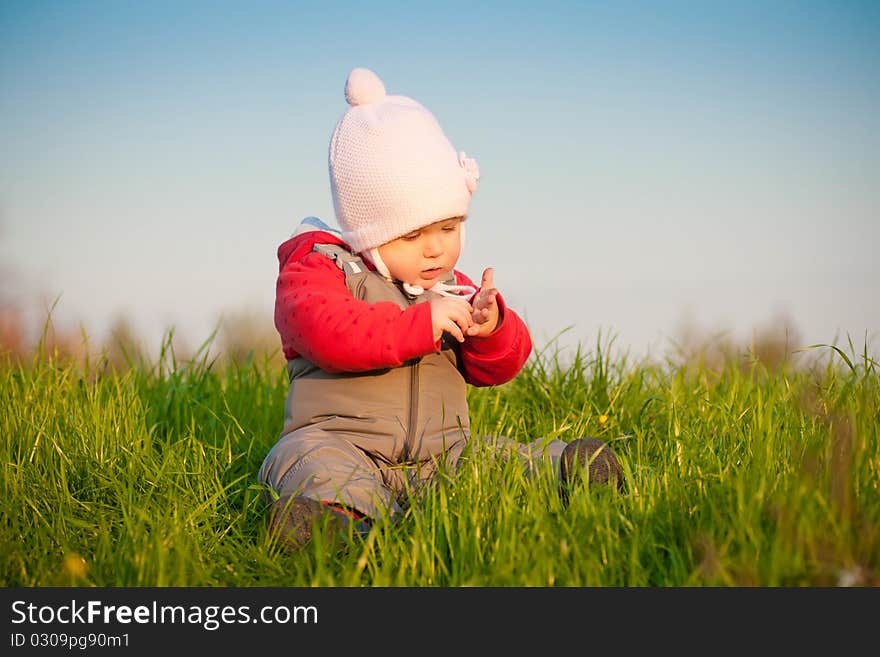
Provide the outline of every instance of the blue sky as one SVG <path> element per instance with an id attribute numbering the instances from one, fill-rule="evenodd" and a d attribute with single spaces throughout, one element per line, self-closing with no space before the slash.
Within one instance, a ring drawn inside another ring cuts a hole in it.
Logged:
<path id="1" fill-rule="evenodd" d="M 54 320 L 83 327 L 98 340 L 117 315 L 127 315 L 144 337 L 155 343 L 170 326 L 197 345 L 224 314 L 250 312 L 271 327 L 278 246 L 307 214 L 333 222 L 326 159 L 330 133 L 346 107 L 342 90 L 349 69 L 365 65 L 380 74 L 390 92 L 414 97 L 435 113 L 454 145 L 479 161 L 481 175 L 460 267 L 474 279 L 488 265 L 508 303 L 525 317 L 539 345 L 566 328 L 561 344 L 594 343 L 600 331 L 634 353 L 662 352 L 686 323 L 742 339 L 776 317 L 788 317 L 805 345 L 851 335 L 858 345 L 880 339 L 880 4 L 856 2 L 481 2 L 25 2 L 2 0 L 0 18 L 0 297 L 38 316 L 59 295 Z"/>

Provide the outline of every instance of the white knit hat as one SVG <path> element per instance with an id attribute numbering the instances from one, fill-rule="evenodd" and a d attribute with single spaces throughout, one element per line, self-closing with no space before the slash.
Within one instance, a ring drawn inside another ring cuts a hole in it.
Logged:
<path id="1" fill-rule="evenodd" d="M 439 220 L 467 215 L 471 197 L 476 189 L 479 172 L 476 162 L 455 150 L 435 118 L 426 108 L 411 98 L 387 94 L 382 80 L 370 69 L 356 68 L 349 73 L 345 88 L 345 98 L 351 106 L 336 125 L 329 147 L 329 170 L 334 208 L 343 238 L 355 252 L 369 251 L 401 236 Z"/>

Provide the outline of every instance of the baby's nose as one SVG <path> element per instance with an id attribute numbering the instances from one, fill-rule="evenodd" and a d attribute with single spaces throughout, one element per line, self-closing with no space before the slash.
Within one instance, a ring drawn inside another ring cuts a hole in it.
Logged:
<path id="1" fill-rule="evenodd" d="M 425 255 L 431 257 L 436 257 L 442 254 L 443 252 L 442 240 L 434 237 L 430 237 L 425 241 L 424 251 Z"/>

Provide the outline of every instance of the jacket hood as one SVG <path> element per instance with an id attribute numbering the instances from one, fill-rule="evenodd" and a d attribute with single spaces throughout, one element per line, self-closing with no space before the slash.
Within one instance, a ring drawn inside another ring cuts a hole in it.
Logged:
<path id="1" fill-rule="evenodd" d="M 293 235 L 279 246 L 277 252 L 279 263 L 279 268 L 283 268 L 286 263 L 300 260 L 311 253 L 315 244 L 331 243 L 349 247 L 341 238 L 340 232 L 328 226 L 315 217 L 307 217 L 301 223 Z"/>

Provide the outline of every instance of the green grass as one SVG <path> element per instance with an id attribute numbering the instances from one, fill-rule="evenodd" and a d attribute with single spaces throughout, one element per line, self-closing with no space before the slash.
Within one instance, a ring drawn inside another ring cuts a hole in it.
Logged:
<path id="1" fill-rule="evenodd" d="M 115 375 L 103 362 L 75 365 L 42 353 L 23 365 L 8 362 L 0 368 L 0 432 L 2 504 L 0 531 L 0 585 L 9 586 L 793 586 L 880 585 L 880 367 L 866 352 L 819 346 L 774 369 L 747 357 L 728 358 L 714 367 L 698 362 L 629 363 L 600 344 L 563 358 L 553 345 L 535 353 L 520 377 L 501 387 L 469 390 L 473 431 L 517 438 L 597 436 L 611 443 L 627 474 L 626 492 L 579 488 L 565 507 L 560 501 L 554 472 L 527 481 L 515 467 L 479 452 L 456 473 L 443 473 L 436 486 L 397 523 L 377 523 L 368 536 L 342 549 L 315 541 L 299 554 L 285 554 L 267 537 L 265 503 L 255 473 L 280 430 L 287 382 L 276 358 L 222 365 L 202 357 L 177 363 L 169 344 L 155 363 L 140 362 Z"/>

